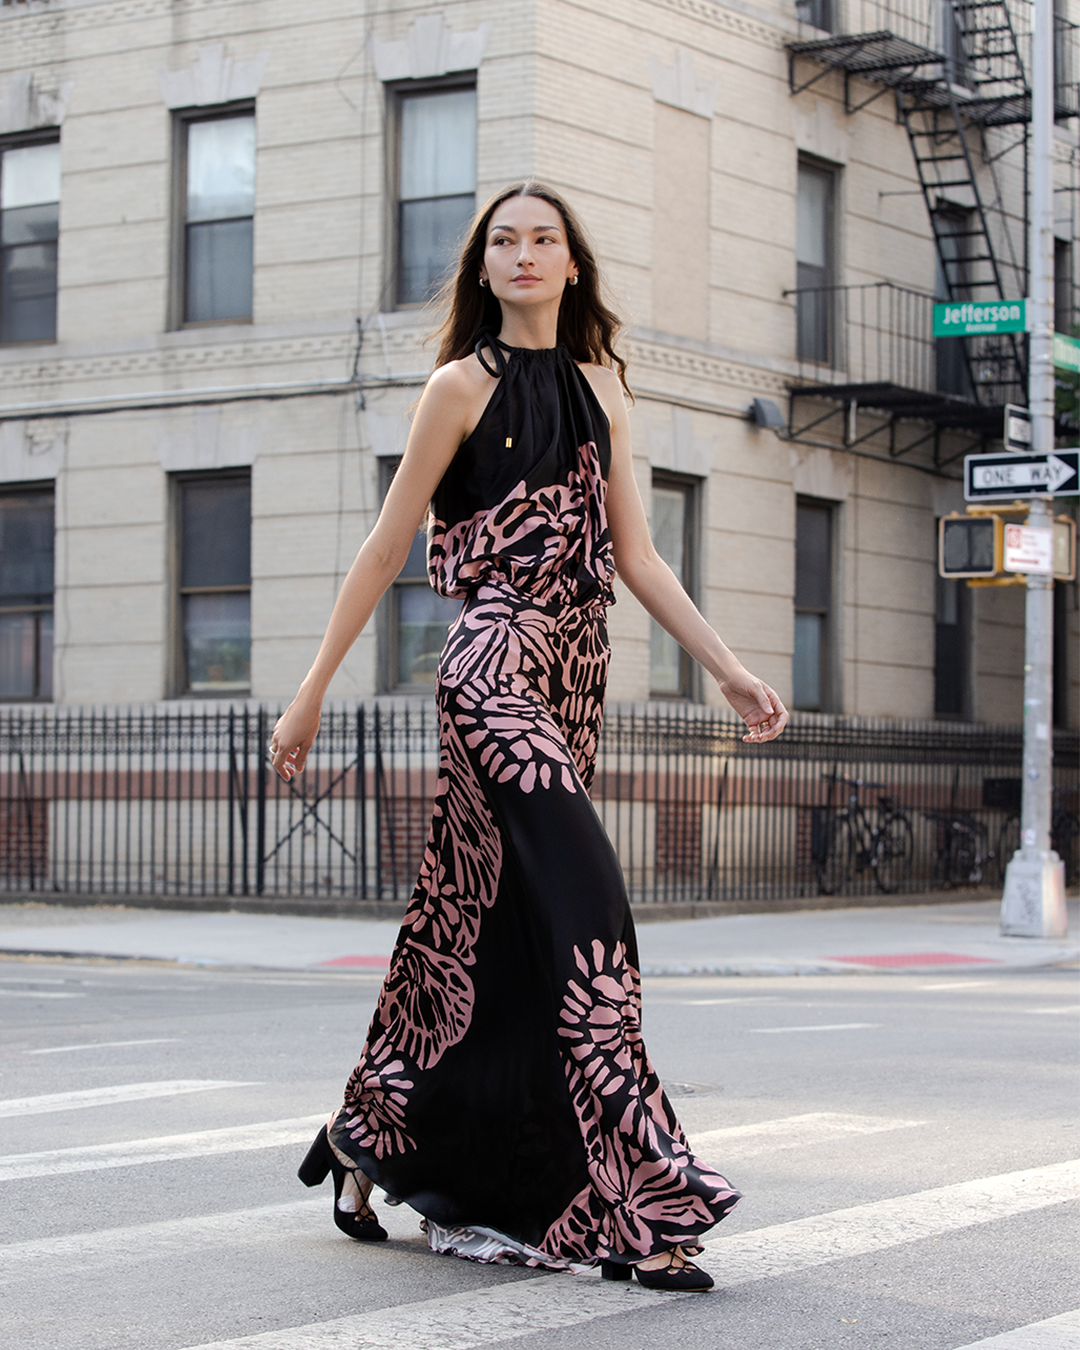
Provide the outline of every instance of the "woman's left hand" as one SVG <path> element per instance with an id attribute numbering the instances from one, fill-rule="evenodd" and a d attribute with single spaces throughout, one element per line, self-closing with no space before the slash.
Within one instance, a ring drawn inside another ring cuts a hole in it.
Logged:
<path id="1" fill-rule="evenodd" d="M 748 726 L 749 731 L 743 738 L 745 742 L 760 743 L 774 739 L 782 732 L 789 719 L 789 715 L 780 698 L 772 688 L 743 668 L 736 675 L 719 682 L 720 690 L 736 712 Z"/>

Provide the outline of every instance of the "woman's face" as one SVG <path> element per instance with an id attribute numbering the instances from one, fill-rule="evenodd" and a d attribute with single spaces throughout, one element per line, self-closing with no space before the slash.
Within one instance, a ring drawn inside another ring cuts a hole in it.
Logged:
<path id="1" fill-rule="evenodd" d="M 514 304 L 535 304 L 559 299 L 569 278 L 577 275 L 578 267 L 571 256 L 561 212 L 542 199 L 528 196 L 508 198 L 496 208 L 489 223 L 480 274 L 489 284 L 494 295 L 502 302 Z"/>

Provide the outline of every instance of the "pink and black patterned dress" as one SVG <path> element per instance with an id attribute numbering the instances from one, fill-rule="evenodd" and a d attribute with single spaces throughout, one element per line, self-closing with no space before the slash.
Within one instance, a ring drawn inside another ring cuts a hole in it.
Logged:
<path id="1" fill-rule="evenodd" d="M 420 872 L 358 1066 L 349 1080 L 333 1141 L 390 1195 L 424 1214 L 432 1247 L 470 1257 L 576 1270 L 604 1258 L 629 1263 L 696 1239 L 726 1215 L 740 1197 L 726 1179 L 694 1157 L 650 1063 L 641 1034 L 636 942 L 620 866 L 588 794 L 596 757 L 608 662 L 605 610 L 612 601 L 613 553 L 604 510 L 610 446 L 608 422 L 587 380 L 565 349 L 515 349 L 485 338 L 476 353 L 499 382 L 475 430 L 461 446 L 435 494 L 429 533 L 429 571 L 438 593 L 465 599 L 439 664 L 440 771 L 432 825 Z"/>

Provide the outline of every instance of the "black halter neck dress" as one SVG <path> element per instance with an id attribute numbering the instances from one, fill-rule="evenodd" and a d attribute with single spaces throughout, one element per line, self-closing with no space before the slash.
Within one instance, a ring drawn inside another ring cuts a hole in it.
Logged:
<path id="1" fill-rule="evenodd" d="M 642 1037 L 635 934 L 619 863 L 587 792 L 594 772 L 607 672 L 606 606 L 612 603 L 613 555 L 604 509 L 611 450 L 608 423 L 591 386 L 566 349 L 513 349 L 485 336 L 476 353 L 498 382 L 475 431 L 464 441 L 435 493 L 429 532 L 429 577 L 440 595 L 464 598 L 439 664 L 440 771 L 433 819 L 421 870 L 333 1139 L 381 1188 L 425 1215 L 431 1246 L 473 1258 L 577 1269 L 605 1259 L 630 1263 L 697 1239 L 740 1199 L 727 1180 L 693 1156 L 648 1058 Z"/>

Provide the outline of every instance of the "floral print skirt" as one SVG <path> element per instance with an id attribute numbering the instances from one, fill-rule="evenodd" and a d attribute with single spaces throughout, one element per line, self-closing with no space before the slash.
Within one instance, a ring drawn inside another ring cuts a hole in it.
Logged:
<path id="1" fill-rule="evenodd" d="M 410 902 L 361 1058 L 348 1083 L 333 1139 L 390 1196 L 425 1215 L 431 1246 L 481 1260 L 509 1260 L 556 1269 L 579 1269 L 604 1258 L 629 1263 L 696 1240 L 740 1199 L 727 1180 L 693 1155 L 649 1061 L 641 1032 L 641 1003 L 635 935 L 619 863 L 588 794 L 595 763 L 609 657 L 603 604 L 566 607 L 531 598 L 495 578 L 471 593 L 450 633 L 439 669 L 440 771 L 432 825 L 417 887 Z"/>

